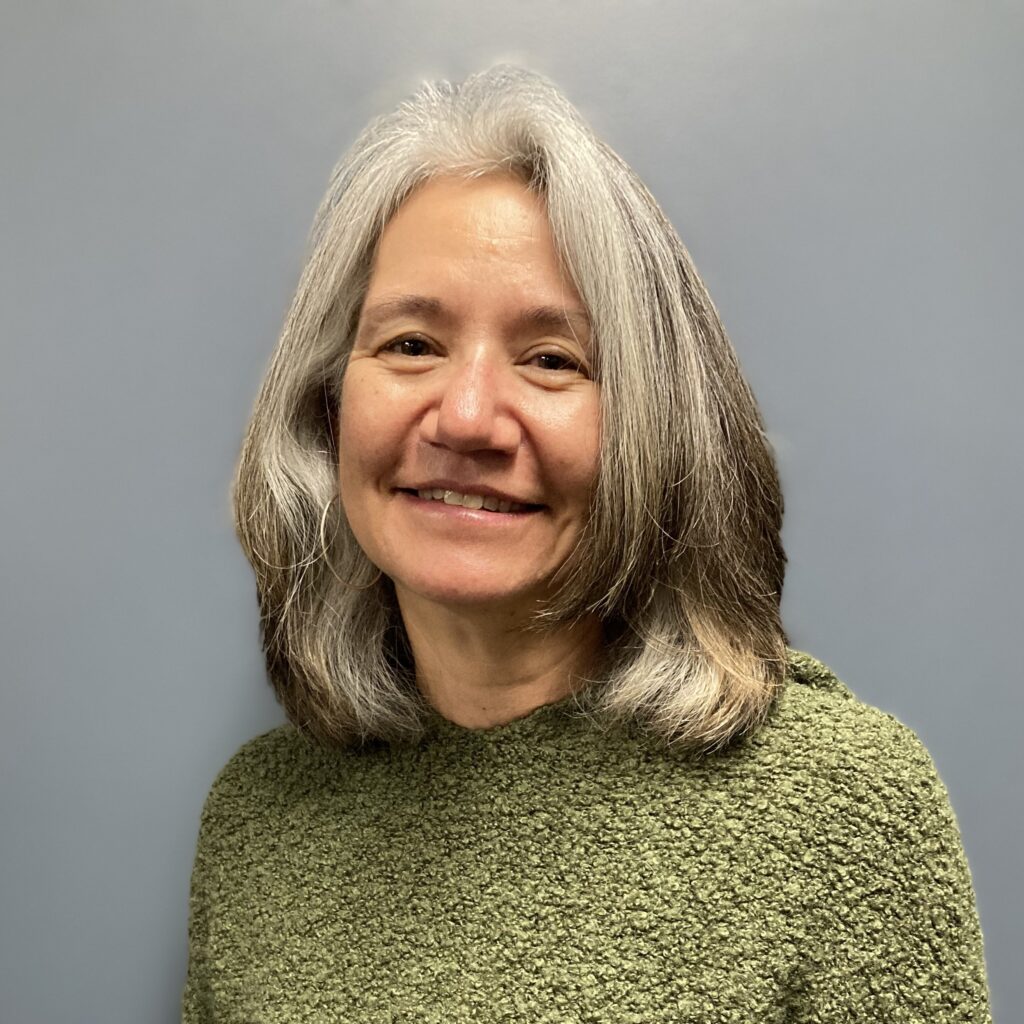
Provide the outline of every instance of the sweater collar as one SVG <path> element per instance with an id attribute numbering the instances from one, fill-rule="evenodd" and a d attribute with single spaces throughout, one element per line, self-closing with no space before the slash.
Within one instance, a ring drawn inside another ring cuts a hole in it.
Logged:
<path id="1" fill-rule="evenodd" d="M 491 726 L 479 728 L 464 726 L 445 717 L 432 707 L 428 711 L 426 717 L 426 735 L 433 739 L 462 740 L 487 744 L 498 741 L 504 742 L 512 738 L 531 737 L 538 738 L 542 735 L 554 734 L 564 729 L 567 723 L 575 719 L 580 719 L 586 702 L 582 693 L 568 695 L 557 700 L 537 707 L 523 715 L 509 721 Z"/>

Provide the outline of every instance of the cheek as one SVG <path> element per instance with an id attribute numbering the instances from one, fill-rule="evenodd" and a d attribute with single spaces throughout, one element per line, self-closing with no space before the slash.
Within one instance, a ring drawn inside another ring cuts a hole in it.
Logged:
<path id="1" fill-rule="evenodd" d="M 589 495 L 599 473 L 601 452 L 600 435 L 600 417 L 596 398 L 584 403 L 573 418 L 571 423 L 565 424 L 563 429 L 559 431 L 556 438 L 558 466 L 557 473 L 577 496 Z"/>
<path id="2" fill-rule="evenodd" d="M 372 497 L 378 488 L 389 485 L 403 459 L 403 449 L 411 434 L 408 419 L 402 415 L 403 406 L 396 395 L 382 388 L 367 374 L 360 373 L 361 367 L 353 367 L 344 383 L 336 424 L 339 456 L 338 473 L 343 502 L 347 508 Z"/>
<path id="3" fill-rule="evenodd" d="M 574 482 L 581 503 L 588 505 L 594 490 L 600 466 L 600 453 L 597 446 L 589 446 L 580 452 L 580 457 L 575 470 Z"/>
<path id="4" fill-rule="evenodd" d="M 342 394 L 336 425 L 339 457 L 339 479 L 343 500 L 347 506 L 357 495 L 355 489 L 364 478 L 372 472 L 374 454 L 381 446 L 373 443 L 374 437 L 379 435 L 372 415 L 373 403 L 362 400 L 365 389 L 346 381 Z"/>

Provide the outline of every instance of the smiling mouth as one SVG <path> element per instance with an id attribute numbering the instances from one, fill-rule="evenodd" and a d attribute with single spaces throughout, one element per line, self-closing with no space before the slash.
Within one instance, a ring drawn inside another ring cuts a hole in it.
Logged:
<path id="1" fill-rule="evenodd" d="M 464 508 L 471 511 L 480 511 L 499 515 L 522 514 L 538 511 L 546 506 L 537 504 L 524 504 L 495 498 L 491 496 L 467 495 L 444 489 L 431 489 L 419 491 L 407 488 L 399 488 L 397 492 L 406 494 L 425 502 Z"/>

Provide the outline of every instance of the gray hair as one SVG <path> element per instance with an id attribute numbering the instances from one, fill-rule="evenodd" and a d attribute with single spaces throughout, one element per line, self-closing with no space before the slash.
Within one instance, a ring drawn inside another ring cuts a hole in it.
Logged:
<path id="1" fill-rule="evenodd" d="M 759 411 L 707 290 L 677 233 L 637 175 L 599 138 L 549 79 L 524 68 L 500 64 L 458 83 L 428 82 L 391 112 L 372 120 L 334 170 L 312 227 L 307 261 L 251 416 L 232 486 L 236 532 L 256 575 L 268 676 L 289 719 L 308 736 L 326 745 L 419 740 L 428 708 L 417 688 L 409 645 L 390 580 L 375 570 L 352 535 L 338 499 L 336 420 L 342 382 L 380 234 L 414 188 L 437 175 L 515 174 L 545 202 L 556 248 L 591 318 L 601 405 L 601 462 L 581 542 L 556 576 L 556 596 L 537 612 L 530 628 L 545 630 L 595 614 L 603 621 L 606 658 L 578 706 L 601 728 L 632 719 L 671 745 L 705 752 L 717 749 L 764 721 L 786 673 L 787 641 L 779 615 L 786 557 L 780 539 L 783 505 L 777 471 Z"/>

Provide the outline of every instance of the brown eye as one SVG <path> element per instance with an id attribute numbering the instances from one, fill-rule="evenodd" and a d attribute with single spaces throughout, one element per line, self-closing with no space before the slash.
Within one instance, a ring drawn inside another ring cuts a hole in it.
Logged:
<path id="1" fill-rule="evenodd" d="M 428 354 L 429 346 L 428 342 L 421 338 L 413 336 L 407 336 L 396 339 L 384 346 L 383 351 L 394 352 L 401 355 L 418 356 Z"/>
<path id="2" fill-rule="evenodd" d="M 533 358 L 540 361 L 539 365 L 544 369 L 556 371 L 565 371 L 582 372 L 579 363 L 567 356 L 557 353 L 541 353 Z"/>

